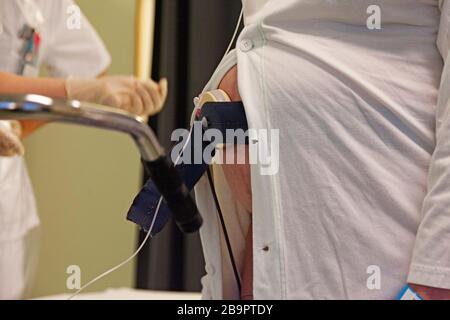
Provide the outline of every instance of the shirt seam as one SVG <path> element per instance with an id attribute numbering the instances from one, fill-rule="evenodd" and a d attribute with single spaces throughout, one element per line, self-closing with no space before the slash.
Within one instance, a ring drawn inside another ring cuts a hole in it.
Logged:
<path id="1" fill-rule="evenodd" d="M 280 191 L 279 190 L 279 185 L 277 177 L 279 175 L 275 174 L 270 177 L 272 181 L 272 189 L 275 195 L 274 199 L 275 205 L 274 209 L 275 213 L 275 221 L 275 225 L 277 230 L 276 235 L 277 244 L 279 253 L 279 263 L 280 281 L 281 299 L 287 299 L 286 288 L 286 275 L 284 271 L 284 251 L 283 244 L 281 239 L 282 219 L 280 212 L 281 212 L 281 204 L 279 200 Z M 268 116 L 267 99 L 267 93 L 265 80 L 265 66 L 264 62 L 265 52 L 265 48 L 267 41 L 262 26 L 262 21 L 259 21 L 257 25 L 257 29 L 262 39 L 261 53 L 260 57 L 261 63 L 261 84 L 263 100 L 263 106 L 266 120 L 267 128 L 272 128 L 270 117 Z M 278 223 L 276 222 L 278 219 Z"/>
<path id="2" fill-rule="evenodd" d="M 446 275 L 450 275 L 450 268 L 444 267 L 435 266 L 427 265 L 416 263 L 412 263 L 411 268 L 412 271 L 429 273 L 430 274 Z"/>
<path id="3" fill-rule="evenodd" d="M 410 269 L 407 281 L 411 283 L 432 287 L 447 289 L 450 289 L 450 268 L 441 267 L 412 263 Z"/>

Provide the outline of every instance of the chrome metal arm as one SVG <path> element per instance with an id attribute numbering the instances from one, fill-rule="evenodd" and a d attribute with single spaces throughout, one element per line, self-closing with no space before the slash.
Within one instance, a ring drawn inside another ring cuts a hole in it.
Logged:
<path id="1" fill-rule="evenodd" d="M 146 124 L 142 118 L 130 114 L 117 109 L 83 102 L 54 99 L 42 96 L 29 94 L 31 95 L 3 96 L 0 95 L 0 120 L 42 120 L 64 122 L 71 123 L 123 132 L 131 135 L 136 143 L 140 151 L 142 159 L 146 161 L 153 161 L 164 155 L 164 152 L 150 127 Z"/>
<path id="2" fill-rule="evenodd" d="M 37 95 L 22 95 L 20 96 L 0 96 L 0 120 L 43 120 L 73 123 L 82 125 L 119 131 L 130 134 L 134 139 L 140 151 L 144 166 L 163 197 L 172 213 L 177 224 L 182 231 L 188 233 L 197 231 L 202 224 L 202 219 L 192 198 L 174 166 L 164 152 L 150 127 L 141 118 L 119 110 L 93 104 L 70 101 L 59 100 Z"/>

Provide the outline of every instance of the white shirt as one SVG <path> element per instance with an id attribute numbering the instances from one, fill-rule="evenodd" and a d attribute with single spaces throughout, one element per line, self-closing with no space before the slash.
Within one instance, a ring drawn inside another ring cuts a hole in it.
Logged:
<path id="1" fill-rule="evenodd" d="M 254 299 L 394 299 L 408 280 L 420 284 L 450 289 L 450 217 L 448 213 L 450 203 L 450 144 L 447 93 L 440 100 L 437 113 L 437 102 L 443 65 L 436 43 L 440 17 L 438 0 L 280 0 L 274 1 L 244 0 L 245 27 L 237 41 L 237 50 L 231 53 L 218 69 L 205 90 L 214 89 L 229 67 L 237 62 L 239 88 L 245 107 L 250 129 L 266 128 L 280 130 L 279 172 L 274 175 L 261 175 L 261 165 L 252 165 Z M 203 178 L 196 189 L 198 203 L 206 221 L 201 231 L 207 274 L 203 280 L 203 297 L 218 299 L 223 297 L 222 275 L 229 266 L 221 263 L 220 229 L 207 181 Z M 381 10 L 381 30 L 369 30 L 366 25 L 369 5 L 378 5 Z M 436 140 L 436 120 L 442 128 Z M 448 38 L 448 30 L 443 30 L 440 39 Z M 259 141 L 270 149 L 272 142 Z M 239 254 L 244 250 L 242 246 L 233 249 Z M 449 9 L 444 7 L 444 14 L 450 15 Z"/>
<path id="2" fill-rule="evenodd" d="M 39 63 L 48 66 L 50 74 L 57 77 L 78 76 L 95 77 L 107 68 L 111 60 L 109 55 L 102 41 L 84 16 L 81 16 L 81 28 L 77 30 L 69 30 L 66 25 L 69 16 L 67 8 L 75 3 L 70 0 L 34 0 L 44 17 L 44 22 L 41 32 L 41 49 L 39 57 Z M 0 158 L 0 242 L 15 239 L 19 239 L 28 231 L 39 223 L 33 192 L 23 157 L 14 157 L 12 158 Z M 23 45 L 23 39 L 19 38 L 18 33 L 27 22 L 16 1 L 6 0 L 0 0 L 0 70 L 13 73 L 18 71 L 20 59 L 19 53 Z M 9 124 L 5 121 L 1 121 L 3 126 Z"/>

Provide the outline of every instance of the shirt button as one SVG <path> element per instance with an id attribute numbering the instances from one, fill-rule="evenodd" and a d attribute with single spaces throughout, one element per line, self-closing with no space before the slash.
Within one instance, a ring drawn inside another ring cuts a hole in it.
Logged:
<path id="1" fill-rule="evenodd" d="M 206 266 L 206 271 L 209 275 L 213 275 L 215 274 L 215 270 L 214 266 L 209 264 L 209 265 Z"/>
<path id="2" fill-rule="evenodd" d="M 253 41 L 249 39 L 245 39 L 240 42 L 240 47 L 241 51 L 246 52 L 250 51 L 254 46 Z"/>

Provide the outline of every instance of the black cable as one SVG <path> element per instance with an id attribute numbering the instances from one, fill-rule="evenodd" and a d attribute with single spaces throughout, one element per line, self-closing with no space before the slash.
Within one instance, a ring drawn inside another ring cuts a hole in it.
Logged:
<path id="1" fill-rule="evenodd" d="M 207 174 L 209 183 L 214 200 L 218 213 L 221 224 L 223 230 L 227 248 L 231 262 L 234 274 L 240 294 L 242 292 L 242 288 L 240 279 L 239 275 L 235 261 L 234 256 L 229 238 L 226 226 L 221 208 L 218 200 L 211 173 L 211 169 L 209 168 L 208 167 Z"/>

